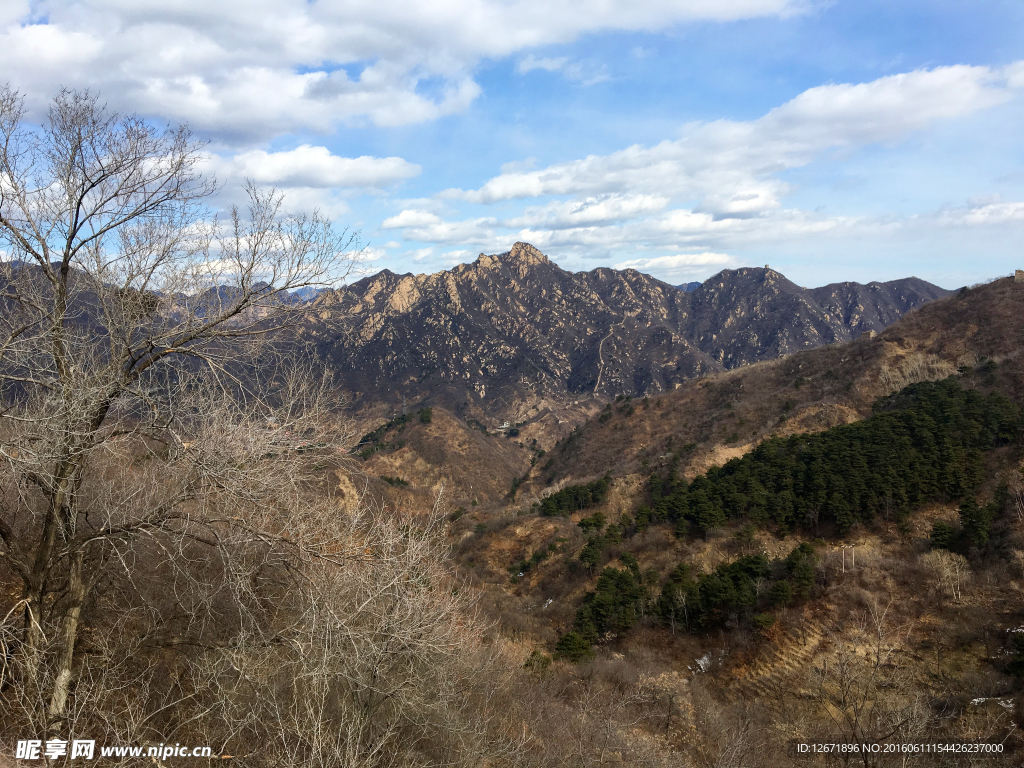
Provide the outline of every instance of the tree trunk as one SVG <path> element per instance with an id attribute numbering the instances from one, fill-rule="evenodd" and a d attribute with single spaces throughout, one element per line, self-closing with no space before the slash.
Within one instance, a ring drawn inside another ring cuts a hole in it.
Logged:
<path id="1" fill-rule="evenodd" d="M 72 678 L 72 668 L 82 605 L 87 591 L 83 573 L 84 550 L 79 550 L 73 555 L 69 578 L 69 605 L 66 611 L 60 638 L 55 681 L 53 687 L 48 711 L 49 729 L 56 734 L 60 722 L 65 716 Z"/>

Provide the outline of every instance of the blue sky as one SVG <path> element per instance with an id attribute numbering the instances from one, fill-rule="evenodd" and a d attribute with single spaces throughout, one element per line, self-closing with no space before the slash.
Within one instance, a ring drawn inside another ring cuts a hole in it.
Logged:
<path id="1" fill-rule="evenodd" d="M 283 189 L 292 208 L 318 207 L 362 232 L 374 268 L 428 273 L 527 240 L 569 270 L 628 265 L 674 283 L 705 278 L 723 268 L 769 263 L 800 284 L 896 278 L 912 274 L 951 287 L 987 280 L 1024 264 L 1024 3 L 1005 1 L 745 0 L 573 0 L 481 0 L 308 2 L 284 0 L 39 2 L 7 1 L 0 10 L 0 67 L 39 115 L 59 85 L 96 88 L 112 107 L 164 121 L 187 121 L 209 144 L 208 170 L 224 184 L 218 205 L 236 201 L 244 178 Z"/>

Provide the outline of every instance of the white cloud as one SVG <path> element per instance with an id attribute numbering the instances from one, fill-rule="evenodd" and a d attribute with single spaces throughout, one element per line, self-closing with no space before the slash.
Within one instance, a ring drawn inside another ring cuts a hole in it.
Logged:
<path id="1" fill-rule="evenodd" d="M 435 214 L 426 211 L 406 209 L 402 211 L 398 215 L 387 218 L 382 222 L 381 227 L 385 229 L 393 229 L 411 227 L 419 227 L 442 223 L 442 219 Z"/>
<path id="2" fill-rule="evenodd" d="M 362 254 L 365 261 L 364 272 L 377 262 L 388 258 L 388 253 L 386 249 L 370 246 L 365 246 L 362 250 Z"/>
<path id="3" fill-rule="evenodd" d="M 940 225 L 947 226 L 995 226 L 1011 224 L 1018 224 L 1024 222 L 1024 202 L 982 202 L 958 209 L 946 209 L 938 213 L 935 217 Z"/>
<path id="4" fill-rule="evenodd" d="M 729 250 L 757 244 L 791 242 L 812 235 L 819 237 L 877 232 L 894 224 L 853 217 L 833 217 L 797 210 L 784 209 L 754 218 L 717 218 L 708 213 L 684 209 L 671 209 L 649 215 L 639 212 L 628 220 L 578 224 L 574 226 L 548 226 L 544 219 L 500 221 L 492 217 L 479 217 L 447 222 L 437 215 L 407 211 L 387 221 L 395 227 L 404 216 L 403 234 L 407 240 L 432 243 L 443 246 L 475 245 L 489 252 L 500 252 L 517 240 L 528 242 L 542 249 L 553 249 L 582 256 L 605 258 L 640 251 Z"/>
<path id="5" fill-rule="evenodd" d="M 1012 99 L 1016 89 L 1024 88 L 1024 65 L 1018 63 L 1002 69 L 961 65 L 914 71 L 860 84 L 831 84 L 810 89 L 758 119 L 745 122 L 722 120 L 685 125 L 680 138 L 648 147 L 635 145 L 608 155 L 596 155 L 535 170 L 501 173 L 476 190 L 446 190 L 441 196 L 484 204 L 523 197 L 660 194 L 701 201 L 697 209 L 719 217 L 752 216 L 778 208 L 790 187 L 776 177 L 780 171 L 805 165 L 830 150 L 895 143 L 941 119 L 966 116 Z"/>
<path id="6" fill-rule="evenodd" d="M 658 257 L 633 259 L 614 264 L 616 269 L 634 269 L 641 272 L 651 274 L 667 282 L 674 284 L 688 279 L 694 276 L 707 274 L 709 268 L 722 269 L 735 265 L 736 260 L 728 254 L 709 252 L 702 253 L 680 254 Z"/>
<path id="7" fill-rule="evenodd" d="M 412 251 L 407 254 L 410 257 L 416 262 L 420 262 L 431 258 L 434 253 L 434 247 L 426 247 L 428 248 L 417 249 Z"/>
<path id="8" fill-rule="evenodd" d="M 653 213 L 662 209 L 668 204 L 669 198 L 658 195 L 609 195 L 598 198 L 592 197 L 576 201 L 555 201 L 543 207 L 528 207 L 521 216 L 502 221 L 501 225 L 508 228 L 541 227 L 552 229 L 566 229 L 612 223 L 634 218 L 640 215 Z"/>
<path id="9" fill-rule="evenodd" d="M 494 228 L 498 221 L 490 216 L 474 219 L 459 221 L 444 221 L 439 219 L 433 222 L 425 222 L 419 225 L 405 227 L 403 234 L 407 239 L 416 241 L 452 245 L 489 245 L 502 240 Z"/>
<path id="10" fill-rule="evenodd" d="M 520 161 L 512 161 L 502 164 L 500 169 L 502 173 L 517 173 L 531 170 L 537 166 L 537 158 L 532 156 Z"/>
<path id="11" fill-rule="evenodd" d="M 290 213 L 310 213 L 315 211 L 340 224 L 348 219 L 351 212 L 346 193 L 340 190 L 328 190 L 312 187 L 280 187 L 276 190 L 284 196 L 284 210 Z M 217 202 L 223 206 L 234 204 L 241 207 L 249 202 L 244 196 L 244 188 L 242 183 L 226 185 L 217 195 Z"/>
<path id="12" fill-rule="evenodd" d="M 438 195 L 434 206 L 419 205 L 387 220 L 386 225 L 403 229 L 404 237 L 443 246 L 478 245 L 497 252 L 522 239 L 572 262 L 617 259 L 619 264 L 682 277 L 729 263 L 726 254 L 769 247 L 788 247 L 809 241 L 838 243 L 865 238 L 883 239 L 929 226 L 1011 225 L 1024 221 L 1024 203 L 1005 203 L 998 199 L 975 200 L 963 209 L 950 209 L 918 217 L 877 217 L 833 215 L 784 207 L 783 200 L 792 188 L 778 174 L 829 155 L 871 144 L 892 145 L 940 120 L 968 116 L 1013 98 L 1024 85 L 1024 63 L 1002 68 L 955 66 L 916 71 L 860 84 L 832 84 L 810 89 L 752 122 L 723 120 L 685 125 L 680 138 L 649 146 L 634 146 L 603 156 L 596 155 L 539 169 L 511 163 L 477 190 L 446 190 Z M 456 220 L 437 203 L 461 200 L 480 205 L 540 196 L 557 198 L 505 218 L 477 216 Z"/>
<path id="13" fill-rule="evenodd" d="M 384 220 L 381 225 L 381 229 L 402 229 L 404 238 L 408 240 L 447 245 L 487 245 L 501 241 L 494 229 L 498 222 L 494 217 L 488 217 L 458 221 L 446 221 L 434 213 L 417 209 L 406 209 L 395 215 Z"/>
<path id="14" fill-rule="evenodd" d="M 210 168 L 217 176 L 235 179 L 248 178 L 260 184 L 283 187 L 380 189 L 416 176 L 421 172 L 420 166 L 410 163 L 399 157 L 380 158 L 368 156 L 350 158 L 334 155 L 326 147 L 302 145 L 292 150 L 273 152 L 254 150 L 227 157 L 214 156 L 210 160 Z"/>
<path id="15" fill-rule="evenodd" d="M 541 46 L 568 42 L 585 33 L 609 30 L 660 30 L 690 20 L 724 21 L 797 12 L 802 4 L 793 0 L 447 0 L 427 3 L 404 0 L 339 0 L 310 3 L 303 0 L 182 0 L 172 3 L 155 0 L 13 1 L 0 6 L 0 68 L 12 85 L 30 94 L 37 113 L 60 85 L 98 88 L 113 107 L 191 123 L 196 128 L 231 141 L 262 140 L 281 133 L 308 130 L 330 132 L 338 123 L 411 124 L 464 110 L 481 92 L 470 73 L 481 59 L 504 57 Z M 441 86 L 425 96 L 422 85 L 436 82 Z"/>
<path id="16" fill-rule="evenodd" d="M 399 157 L 380 158 L 368 156 L 351 158 L 335 155 L 323 146 L 302 145 L 294 149 L 275 152 L 252 150 L 230 155 L 206 155 L 202 169 L 204 173 L 217 179 L 219 187 L 215 203 L 225 208 L 233 204 L 243 208 L 248 204 L 244 191 L 246 179 L 264 188 L 274 188 L 285 196 L 284 209 L 295 212 L 316 210 L 337 221 L 351 213 L 347 200 L 360 193 L 378 193 L 420 173 L 420 166 L 410 163 Z"/>
<path id="17" fill-rule="evenodd" d="M 522 75 L 534 70 L 544 70 L 550 72 L 559 72 L 568 79 L 579 82 L 586 86 L 609 80 L 610 78 L 605 67 L 589 61 L 572 61 L 566 57 L 539 57 L 529 54 L 517 63 L 516 70 Z"/>

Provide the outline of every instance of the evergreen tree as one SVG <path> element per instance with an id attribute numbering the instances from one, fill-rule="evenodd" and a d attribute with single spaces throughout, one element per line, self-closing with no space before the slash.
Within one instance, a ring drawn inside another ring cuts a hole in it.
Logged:
<path id="1" fill-rule="evenodd" d="M 579 555 L 579 561 L 592 570 L 601 562 L 605 547 L 605 541 L 603 537 L 598 536 L 590 538 Z"/>
<path id="2" fill-rule="evenodd" d="M 559 659 L 564 659 L 576 663 L 593 657 L 595 653 L 590 642 L 588 642 L 579 632 L 573 631 L 562 636 L 556 644 L 554 658 Z"/>
<path id="3" fill-rule="evenodd" d="M 802 599 L 808 599 L 814 586 L 816 578 L 815 568 L 816 554 L 811 544 L 804 542 L 791 552 L 786 561 L 786 568 L 790 582 L 796 593 Z"/>
<path id="4" fill-rule="evenodd" d="M 833 523 L 841 531 L 878 517 L 903 516 L 913 508 L 936 500 L 961 498 L 972 493 L 984 476 L 984 452 L 1018 438 L 1021 428 L 1020 410 L 1004 396 L 963 389 L 953 377 L 944 381 L 915 384 L 890 397 L 877 401 L 872 418 L 819 433 L 769 439 L 745 456 L 713 468 L 689 483 L 673 475 L 651 478 L 652 511 L 638 510 L 637 527 L 662 520 L 674 525 L 677 535 L 684 536 L 692 524 L 701 532 L 723 525 L 729 518 L 745 518 L 761 525 L 773 524 L 781 535 L 799 525 L 815 530 L 822 524 Z M 979 542 L 986 541 L 992 514 L 972 517 L 969 535 Z"/>
<path id="5" fill-rule="evenodd" d="M 990 506 L 980 507 L 973 496 L 968 496 L 962 503 L 959 509 L 959 513 L 962 530 L 968 541 L 975 547 L 982 548 L 986 545 L 989 539 L 989 533 L 993 515 L 993 511 Z"/>
<path id="6" fill-rule="evenodd" d="M 601 638 L 610 633 L 621 634 L 629 631 L 637 621 L 648 598 L 648 594 L 639 574 L 639 564 L 634 561 L 627 569 L 604 568 L 598 580 L 595 591 L 587 593 L 574 619 L 573 630 L 562 637 L 556 646 L 556 657 L 577 661 L 592 655 L 591 646 Z"/>
<path id="7" fill-rule="evenodd" d="M 769 593 L 772 604 L 784 607 L 791 603 L 793 596 L 793 589 L 789 582 L 785 580 L 780 580 L 774 584 Z"/>

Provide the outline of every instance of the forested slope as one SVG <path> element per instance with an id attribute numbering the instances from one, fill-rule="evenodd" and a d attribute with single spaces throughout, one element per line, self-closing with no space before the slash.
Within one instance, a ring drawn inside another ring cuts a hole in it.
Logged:
<path id="1" fill-rule="evenodd" d="M 868 523 L 878 517 L 901 519 L 927 502 L 961 499 L 985 480 L 984 452 L 1018 439 L 1021 427 L 1020 409 L 1002 394 L 963 388 L 954 377 L 945 380 L 911 385 L 897 394 L 875 402 L 874 415 L 866 420 L 816 433 L 769 438 L 747 454 L 696 477 L 689 483 L 670 474 L 669 480 L 652 477 L 652 494 L 655 500 L 651 520 L 669 520 L 684 530 L 690 524 L 702 533 L 731 519 L 741 518 L 785 532 L 802 524 L 816 534 L 822 524 L 833 524 L 840 534 L 859 522 Z"/>

